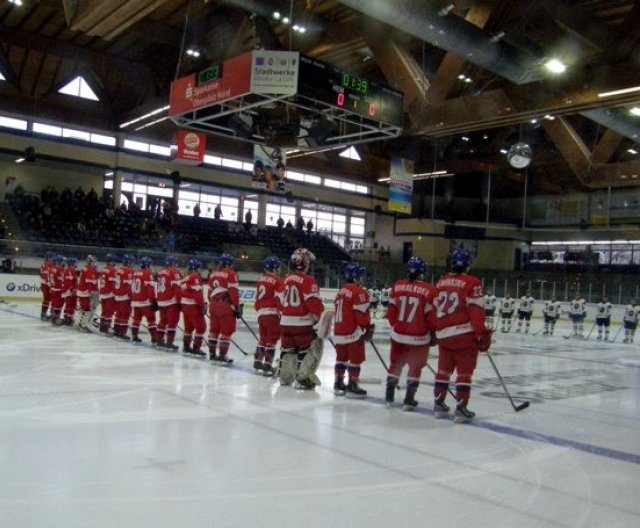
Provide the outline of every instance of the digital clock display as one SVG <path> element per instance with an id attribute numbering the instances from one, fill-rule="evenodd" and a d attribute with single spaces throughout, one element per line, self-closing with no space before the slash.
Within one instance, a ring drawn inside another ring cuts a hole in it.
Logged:
<path id="1" fill-rule="evenodd" d="M 198 80 L 198 85 L 200 85 L 219 80 L 223 74 L 223 69 L 221 64 L 217 64 L 199 72 L 197 80 Z"/>
<path id="2" fill-rule="evenodd" d="M 300 65 L 298 94 L 305 97 L 347 110 L 362 117 L 400 127 L 403 123 L 403 93 L 384 85 L 350 74 L 321 61 L 300 55 Z"/>

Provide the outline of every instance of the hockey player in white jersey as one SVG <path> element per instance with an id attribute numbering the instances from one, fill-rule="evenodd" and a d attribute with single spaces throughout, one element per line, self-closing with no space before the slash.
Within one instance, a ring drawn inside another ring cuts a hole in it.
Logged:
<path id="1" fill-rule="evenodd" d="M 371 312 L 371 317 L 374 319 L 377 313 L 380 301 L 381 291 L 375 287 L 368 290 L 369 296 L 369 308 Z"/>
<path id="2" fill-rule="evenodd" d="M 510 294 L 506 293 L 504 298 L 501 301 L 500 307 L 501 329 L 502 333 L 506 333 L 510 332 L 512 323 L 512 319 L 515 308 L 516 303 L 515 299 L 511 298 Z"/>
<path id="3" fill-rule="evenodd" d="M 383 309 L 382 318 L 386 318 L 386 314 L 389 306 L 391 292 L 391 288 L 386 285 L 381 289 L 380 293 L 381 305 Z"/>
<path id="4" fill-rule="evenodd" d="M 517 326 L 516 331 L 517 333 L 521 332 L 523 321 L 525 326 L 524 332 L 529 334 L 530 325 L 535 299 L 531 295 L 529 291 L 526 294 L 520 297 L 517 312 Z"/>
<path id="5" fill-rule="evenodd" d="M 638 320 L 640 316 L 640 309 L 635 300 L 631 300 L 630 304 L 626 306 L 623 318 L 624 332 L 624 336 L 623 343 L 631 344 L 633 342 Z"/>
<path id="6" fill-rule="evenodd" d="M 546 300 L 543 311 L 544 319 L 544 328 L 543 335 L 552 336 L 554 332 L 555 325 L 560 316 L 561 310 L 561 303 L 554 298 L 550 300 Z"/>
<path id="7" fill-rule="evenodd" d="M 483 300 L 483 306 L 485 314 L 485 326 L 488 328 L 494 329 L 494 320 L 496 308 L 497 300 L 496 296 L 491 292 L 487 292 Z"/>
<path id="8" fill-rule="evenodd" d="M 603 297 L 596 307 L 596 323 L 598 335 L 596 340 L 601 341 L 603 338 L 604 333 L 604 340 L 609 341 L 610 325 L 612 307 L 612 303 L 608 301 L 607 297 Z"/>
<path id="9" fill-rule="evenodd" d="M 573 332 L 571 336 L 577 339 L 584 339 L 584 321 L 586 317 L 586 301 L 578 295 L 576 295 L 570 304 L 569 311 L 569 316 L 573 324 Z"/>

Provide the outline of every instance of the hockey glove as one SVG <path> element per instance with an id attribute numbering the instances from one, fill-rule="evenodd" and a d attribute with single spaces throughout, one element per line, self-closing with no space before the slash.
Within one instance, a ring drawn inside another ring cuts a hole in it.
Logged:
<path id="1" fill-rule="evenodd" d="M 429 348 L 430 347 L 436 346 L 438 342 L 437 339 L 435 331 L 432 331 L 431 334 L 430 340 L 428 344 Z"/>
<path id="2" fill-rule="evenodd" d="M 486 328 L 482 334 L 478 337 L 476 337 L 477 347 L 480 352 L 485 352 L 489 350 L 491 344 L 492 330 Z"/>
<path id="3" fill-rule="evenodd" d="M 241 319 L 243 316 L 243 310 L 244 306 L 243 304 L 239 304 L 235 310 L 234 313 L 236 319 Z"/>
<path id="4" fill-rule="evenodd" d="M 152 299 L 151 304 L 151 308 L 153 312 L 159 311 L 158 310 L 158 303 L 156 299 Z"/>
<path id="5" fill-rule="evenodd" d="M 375 324 L 371 324 L 368 328 L 365 329 L 364 338 L 365 341 L 367 341 L 371 342 L 373 339 L 373 337 L 375 329 Z"/>

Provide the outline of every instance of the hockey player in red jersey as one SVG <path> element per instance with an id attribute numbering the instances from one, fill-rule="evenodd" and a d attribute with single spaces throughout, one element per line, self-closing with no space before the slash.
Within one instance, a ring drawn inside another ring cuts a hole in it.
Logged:
<path id="1" fill-rule="evenodd" d="M 206 330 L 205 314 L 207 313 L 207 305 L 204 299 L 203 289 L 204 289 L 202 278 L 199 272 L 201 265 L 200 261 L 192 259 L 187 262 L 188 273 L 182 280 L 180 286 L 180 302 L 184 318 L 183 352 L 201 356 L 206 354 L 201 348 Z"/>
<path id="2" fill-rule="evenodd" d="M 255 309 L 258 315 L 259 337 L 255 353 L 253 366 L 256 373 L 262 373 L 267 376 L 272 376 L 274 372 L 273 363 L 277 343 L 280 338 L 280 317 L 279 313 L 280 299 L 283 288 L 283 280 L 278 274 L 280 266 L 280 261 L 276 255 L 269 255 L 264 262 L 264 272 L 259 278 L 256 284 L 256 294 Z"/>
<path id="3" fill-rule="evenodd" d="M 217 269 L 212 270 L 208 278 L 209 293 L 208 294 L 210 323 L 208 341 L 210 360 L 229 366 L 234 362 L 228 355 L 231 338 L 236 330 L 236 319 L 242 317 L 242 306 L 239 301 L 238 280 L 236 272 L 232 267 L 235 258 L 230 253 L 222 253 L 217 260 Z"/>
<path id="4" fill-rule="evenodd" d="M 112 323 L 113 316 L 115 312 L 115 303 L 113 290 L 116 271 L 115 266 L 116 257 L 112 254 L 105 255 L 106 265 L 100 272 L 98 285 L 99 289 L 99 295 L 101 306 L 101 314 L 99 331 L 102 333 L 108 333 Z"/>
<path id="5" fill-rule="evenodd" d="M 67 265 L 64 271 L 64 290 L 63 294 L 64 302 L 64 313 L 63 324 L 67 326 L 73 326 L 73 322 L 77 303 L 77 293 L 78 273 L 76 268 L 77 258 L 70 257 L 66 259 Z"/>
<path id="6" fill-rule="evenodd" d="M 132 332 L 132 341 L 138 343 L 143 341 L 139 337 L 139 328 L 143 317 L 146 318 L 148 330 L 151 335 L 151 342 L 154 346 L 157 342 L 157 330 L 155 313 L 158 307 L 155 290 L 155 283 L 151 267 L 152 261 L 150 257 L 145 256 L 140 259 L 140 269 L 133 272 L 131 290 L 131 306 L 133 310 L 133 315 L 131 328 Z"/>
<path id="7" fill-rule="evenodd" d="M 62 324 L 62 319 L 61 319 L 64 302 L 63 295 L 65 291 L 65 273 L 64 258 L 60 255 L 54 255 L 52 258 L 52 265 L 49 271 L 49 282 L 51 302 L 51 309 L 52 313 L 51 318 L 51 324 Z"/>
<path id="8" fill-rule="evenodd" d="M 361 283 L 367 269 L 356 262 L 350 262 L 345 266 L 344 276 L 347 282 L 339 289 L 334 301 L 335 308 L 334 325 L 334 341 L 336 352 L 334 395 L 344 395 L 348 398 L 366 398 L 367 392 L 359 386 L 359 380 L 361 365 L 365 360 L 365 340 L 372 340 L 375 326 L 371 324 L 371 318 L 369 308 L 369 295 L 366 289 L 362 287 Z M 345 372 L 348 372 L 348 383 L 345 384 Z"/>
<path id="9" fill-rule="evenodd" d="M 40 319 L 45 320 L 52 316 L 49 312 L 51 301 L 49 279 L 49 273 L 53 265 L 52 258 L 55 255 L 51 252 L 47 252 L 46 257 L 40 268 L 39 272 L 42 298 Z"/>
<path id="10" fill-rule="evenodd" d="M 135 261 L 135 257 L 126 253 L 122 258 L 122 263 L 120 267 L 116 268 L 113 284 L 115 314 L 114 331 L 114 337 L 125 340 L 129 340 L 127 333 L 129 326 L 129 321 L 131 314 L 131 289 L 134 271 L 131 266 Z"/>
<path id="11" fill-rule="evenodd" d="M 304 248 L 299 248 L 293 252 L 290 262 L 294 271 L 286 276 L 283 282 L 283 291 L 281 299 L 281 350 L 279 370 L 279 380 L 281 385 L 290 385 L 295 379 L 297 388 L 305 390 L 313 390 L 317 384 L 316 371 L 322 356 L 322 340 L 317 338 L 313 327 L 319 320 L 324 308 L 317 283 L 314 277 L 308 274 L 311 264 L 315 257 L 310 251 Z"/>
<path id="12" fill-rule="evenodd" d="M 172 255 L 167 255 L 165 259 L 165 267 L 158 272 L 157 277 L 157 299 L 159 312 L 158 335 L 158 346 L 174 351 L 178 349 L 174 342 L 176 330 L 180 315 L 180 282 L 182 278 L 182 274 L 178 268 L 178 261 L 176 257 Z"/>
<path id="13" fill-rule="evenodd" d="M 483 288 L 480 280 L 466 273 L 472 262 L 471 254 L 463 249 L 457 249 L 452 253 L 450 261 L 451 271 L 440 278 L 436 285 L 438 291 L 436 304 L 438 323 L 437 337 L 439 348 L 438 368 L 435 378 L 434 393 L 435 397 L 434 414 L 437 419 L 448 416 L 449 408 L 445 402 L 451 376 L 457 370 L 456 387 L 457 406 L 454 416 L 454 421 L 459 423 L 468 422 L 476 415 L 467 408 L 470 395 L 471 381 L 476 365 L 478 352 L 488 350 L 490 342 L 491 330 L 485 327 L 485 315 L 483 305 Z"/>
<path id="14" fill-rule="evenodd" d="M 390 362 L 386 386 L 385 400 L 389 406 L 394 400 L 394 395 L 401 372 L 405 364 L 408 364 L 407 387 L 403 405 L 404 411 L 413 411 L 418 405 L 415 396 L 420 383 L 422 370 L 426 364 L 430 345 L 435 341 L 435 329 L 436 321 L 434 304 L 436 292 L 435 288 L 422 280 L 429 269 L 421 257 L 410 257 L 405 267 L 409 278 L 396 281 L 392 287 L 387 317 L 391 328 L 391 345 Z"/>
<path id="15" fill-rule="evenodd" d="M 93 298 L 97 295 L 98 283 L 98 272 L 96 269 L 96 259 L 93 255 L 88 255 L 85 266 L 80 271 L 78 279 L 77 296 L 78 294 L 78 303 L 80 311 L 80 317 L 78 323 L 78 327 L 82 330 L 87 332 L 90 331 L 89 327 L 91 314 L 92 310 L 98 305 L 96 300 L 96 306 L 91 306 Z"/>

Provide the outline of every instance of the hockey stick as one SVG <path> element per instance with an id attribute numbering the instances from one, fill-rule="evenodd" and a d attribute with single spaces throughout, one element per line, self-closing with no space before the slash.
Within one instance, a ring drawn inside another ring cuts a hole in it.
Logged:
<path id="1" fill-rule="evenodd" d="M 525 409 L 530 405 L 530 401 L 525 401 L 517 405 L 515 403 L 509 392 L 497 367 L 489 351 L 485 351 L 486 354 L 508 398 L 515 412 L 518 412 Z"/>
<path id="2" fill-rule="evenodd" d="M 248 356 L 249 356 L 249 352 L 248 354 L 234 339 L 230 338 L 230 341 L 243 355 Z"/>
<path id="3" fill-rule="evenodd" d="M 623 329 L 624 325 L 621 325 L 615 335 L 612 341 L 610 342 L 615 342 L 618 336 L 619 335 L 621 330 Z"/>
<path id="4" fill-rule="evenodd" d="M 536 336 L 542 332 L 543 332 L 545 327 L 543 323 L 543 326 L 538 330 L 532 334 L 532 336 Z"/>
<path id="5" fill-rule="evenodd" d="M 379 359 L 383 366 L 386 372 L 388 373 L 388 367 L 386 363 L 382 357 L 377 347 L 373 341 L 369 341 L 369 342 L 374 350 Z"/>
<path id="6" fill-rule="evenodd" d="M 584 339 L 588 340 L 594 329 L 596 325 L 596 324 L 595 320 L 586 338 Z"/>
<path id="7" fill-rule="evenodd" d="M 241 317 L 240 319 L 244 324 L 246 327 L 256 340 L 257 341 L 259 342 L 259 339 L 256 333 L 255 332 L 249 325 L 244 318 L 245 317 Z"/>

